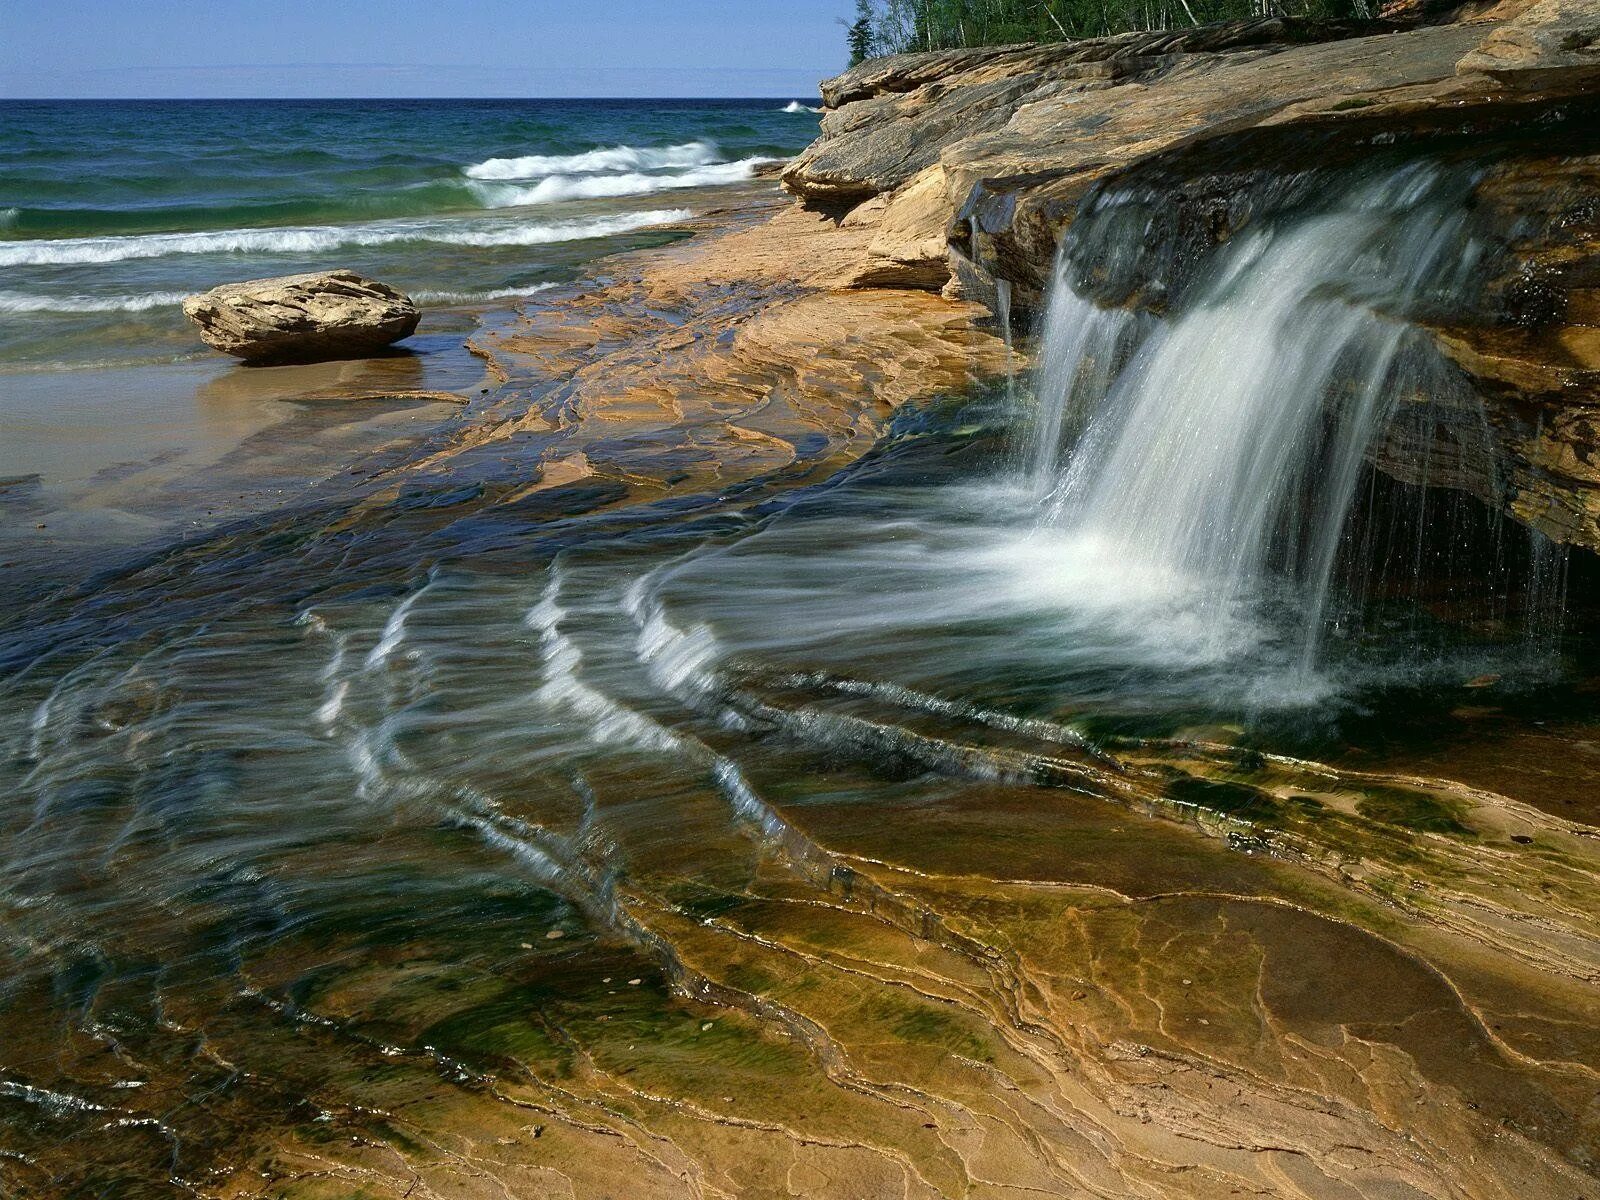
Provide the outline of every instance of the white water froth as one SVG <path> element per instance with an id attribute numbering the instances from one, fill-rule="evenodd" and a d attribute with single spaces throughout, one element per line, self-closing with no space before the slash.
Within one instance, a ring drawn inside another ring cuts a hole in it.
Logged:
<path id="1" fill-rule="evenodd" d="M 138 312 L 162 307 L 179 305 L 187 294 L 182 292 L 156 292 L 131 295 L 93 296 L 77 295 L 55 296 L 0 290 L 0 313 L 58 312 L 63 313 Z"/>
<path id="2" fill-rule="evenodd" d="M 307 254 L 343 248 L 411 243 L 432 243 L 473 247 L 530 246 L 606 237 L 686 219 L 691 213 L 682 208 L 620 214 L 612 216 L 538 223 L 502 219 L 398 221 L 354 225 L 270 228 L 65 239 L 44 239 L 0 244 L 0 266 L 106 263 L 187 254 Z M 513 200 L 495 207 L 518 203 Z"/>
<path id="3" fill-rule="evenodd" d="M 349 692 L 350 684 L 348 680 L 340 680 L 332 684 L 316 715 L 317 723 L 327 729 L 336 724 L 342 712 L 345 700 Z"/>
<path id="4" fill-rule="evenodd" d="M 779 110 L 784 113 L 789 114 L 811 113 L 813 114 L 822 112 L 820 108 L 808 106 L 798 101 L 792 101 Z"/>
<path id="5" fill-rule="evenodd" d="M 384 626 L 379 639 L 364 660 L 364 668 L 370 671 L 382 667 L 405 640 L 406 622 L 414 606 L 428 590 L 432 583 L 431 577 L 429 582 L 407 596 L 393 609 Z"/>
<path id="6" fill-rule="evenodd" d="M 707 767 L 714 783 L 740 819 L 755 825 L 764 839 L 777 839 L 789 826 L 754 790 L 737 764 L 692 735 L 679 735 L 644 715 L 603 695 L 579 679 L 583 655 L 559 627 L 568 615 L 559 602 L 559 576 L 554 574 L 541 601 L 527 614 L 526 623 L 539 631 L 546 655 L 545 681 L 537 696 L 544 703 L 569 709 L 592 722 L 589 732 L 591 740 L 672 754 Z M 716 642 L 704 625 L 684 636 L 667 622 L 650 588 L 657 575 L 650 573 L 633 582 L 622 604 L 635 623 L 641 655 L 653 682 L 681 700 L 700 702 L 715 684 L 706 666 L 716 657 Z"/>
<path id="7" fill-rule="evenodd" d="M 673 754 L 689 752 L 689 746 L 659 723 L 614 700 L 583 681 L 580 674 L 584 659 L 578 646 L 561 628 L 568 615 L 559 602 L 560 575 L 553 572 L 543 598 L 526 614 L 525 623 L 539 633 L 544 660 L 543 681 L 534 698 L 548 708 L 573 714 L 585 723 L 587 736 L 597 744 L 620 744 L 649 751 Z"/>
<path id="8" fill-rule="evenodd" d="M 474 292 L 420 290 L 409 293 L 414 301 L 424 304 L 464 304 L 485 302 L 494 300 L 532 297 L 559 287 L 557 283 L 543 283 L 533 285 Z"/>
<path id="9" fill-rule="evenodd" d="M 532 180 L 554 175 L 589 174 L 689 168 L 716 163 L 720 157 L 718 147 L 710 141 L 696 141 L 667 147 L 641 148 L 624 145 L 568 155 L 536 155 L 492 158 L 465 168 L 464 175 L 479 180 Z"/>
<path id="10" fill-rule="evenodd" d="M 660 174 L 637 172 L 592 175 L 564 174 L 551 175 L 530 186 L 503 183 L 475 182 L 473 187 L 481 202 L 492 208 L 518 207 L 581 199 L 611 198 L 742 182 L 752 178 L 758 166 L 773 160 L 763 157 L 753 157 L 732 162 L 711 164 L 676 173 Z"/>
<path id="11" fill-rule="evenodd" d="M 662 603 L 654 593 L 659 578 L 653 573 L 636 580 L 624 597 L 624 608 L 634 622 L 637 633 L 636 643 L 639 656 L 653 682 L 664 691 L 698 706 L 717 690 L 717 680 L 709 666 L 719 657 L 718 642 L 708 625 L 699 624 L 688 630 L 680 629 L 667 620 Z"/>
<path id="12" fill-rule="evenodd" d="M 1310 697 L 1319 693 L 1311 680 L 1331 578 L 1367 446 L 1395 399 L 1408 311 L 1425 295 L 1447 295 L 1464 284 L 1477 260 L 1456 195 L 1430 171 L 1411 169 L 1358 189 L 1300 220 L 1251 226 L 1220 251 L 1190 300 L 1173 316 L 1152 326 L 1129 357 L 1132 319 L 1104 313 L 1072 290 L 1067 263 L 1059 273 L 1048 319 L 1040 380 L 1041 412 L 1031 464 L 1036 491 L 1050 496 L 1042 523 L 996 552 L 1011 557 L 1026 587 L 1074 610 L 1111 619 L 1146 650 L 1188 664 L 1234 658 L 1275 636 L 1261 606 L 1276 601 L 1301 610 L 1298 660 Z M 1069 456 L 1062 451 L 1087 408 L 1088 418 Z M 1068 247 L 1102 257 L 1116 247 Z"/>

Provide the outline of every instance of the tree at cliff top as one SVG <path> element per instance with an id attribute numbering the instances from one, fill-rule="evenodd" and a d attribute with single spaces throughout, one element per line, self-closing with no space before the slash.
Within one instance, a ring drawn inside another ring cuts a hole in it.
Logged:
<path id="1" fill-rule="evenodd" d="M 873 0 L 856 0 L 856 19 L 847 26 L 847 42 L 850 53 L 849 66 L 854 67 L 873 55 L 875 40 L 875 19 Z"/>
<path id="2" fill-rule="evenodd" d="M 857 0 L 857 19 L 848 26 L 852 65 L 866 57 L 902 52 L 1099 36 L 1128 31 L 1189 27 L 1214 21 L 1269 16 L 1296 16 L 1329 18 L 1374 17 L 1377 0 Z"/>

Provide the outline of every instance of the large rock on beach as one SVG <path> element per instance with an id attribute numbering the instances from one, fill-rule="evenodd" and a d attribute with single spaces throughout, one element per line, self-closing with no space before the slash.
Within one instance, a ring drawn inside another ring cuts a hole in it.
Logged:
<path id="1" fill-rule="evenodd" d="M 375 353 L 414 333 L 421 314 L 413 301 L 399 290 L 346 269 L 226 284 L 184 300 L 183 311 L 199 327 L 202 339 L 213 348 L 255 364 L 303 362 L 360 357 Z"/>

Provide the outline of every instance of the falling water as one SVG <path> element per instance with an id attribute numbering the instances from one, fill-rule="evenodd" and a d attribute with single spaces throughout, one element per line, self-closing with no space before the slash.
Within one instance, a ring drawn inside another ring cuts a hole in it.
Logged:
<path id="1" fill-rule="evenodd" d="M 1016 389 L 1015 352 L 1012 322 L 1012 288 L 1009 280 L 996 279 L 996 317 L 1005 347 L 1005 373 L 1008 410 L 1015 411 L 1016 403 Z"/>
<path id="2" fill-rule="evenodd" d="M 1128 257 L 1128 247 L 1099 245 L 1106 235 L 1127 240 L 1129 221 L 1091 222 L 1065 245 L 1045 322 L 1039 385 L 1041 405 L 1031 452 L 1032 485 L 1045 500 L 1043 524 L 1072 548 L 1064 570 L 1096 573 L 1143 593 L 1134 602 L 1182 606 L 1205 630 L 1209 651 L 1223 656 L 1266 602 L 1288 603 L 1299 610 L 1299 665 L 1309 671 L 1316 658 L 1341 539 L 1369 443 L 1410 377 L 1410 364 L 1424 349 L 1405 318 L 1463 292 L 1482 254 L 1468 231 L 1460 177 L 1416 166 L 1352 189 L 1306 216 L 1254 223 L 1216 253 L 1163 320 L 1144 323 L 1121 310 L 1101 308 L 1076 285 L 1080 265 Z M 1286 578 L 1299 583 L 1291 595 L 1278 585 Z"/>

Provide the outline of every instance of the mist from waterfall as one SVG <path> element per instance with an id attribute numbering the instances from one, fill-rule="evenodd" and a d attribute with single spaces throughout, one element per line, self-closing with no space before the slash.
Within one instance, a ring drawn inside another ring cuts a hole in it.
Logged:
<path id="1" fill-rule="evenodd" d="M 1465 174 L 1416 164 L 1299 208 L 1296 215 L 1253 221 L 1215 252 L 1175 293 L 1162 319 L 1095 302 L 1095 283 L 1123 282 L 1150 238 L 1147 214 L 1135 197 L 1109 197 L 1080 217 L 1063 245 L 1042 332 L 1037 413 L 1025 468 L 1040 512 L 1034 537 L 1051 547 L 1053 561 L 1039 565 L 1070 598 L 1116 603 L 1134 619 L 1164 627 L 1182 655 L 1224 659 L 1269 635 L 1264 620 L 1295 630 L 1281 654 L 1307 677 L 1316 665 L 1341 545 L 1369 445 L 1398 400 L 1415 390 L 1432 354 L 1407 319 L 1451 304 L 1469 287 L 1486 251 L 1469 229 Z"/>

